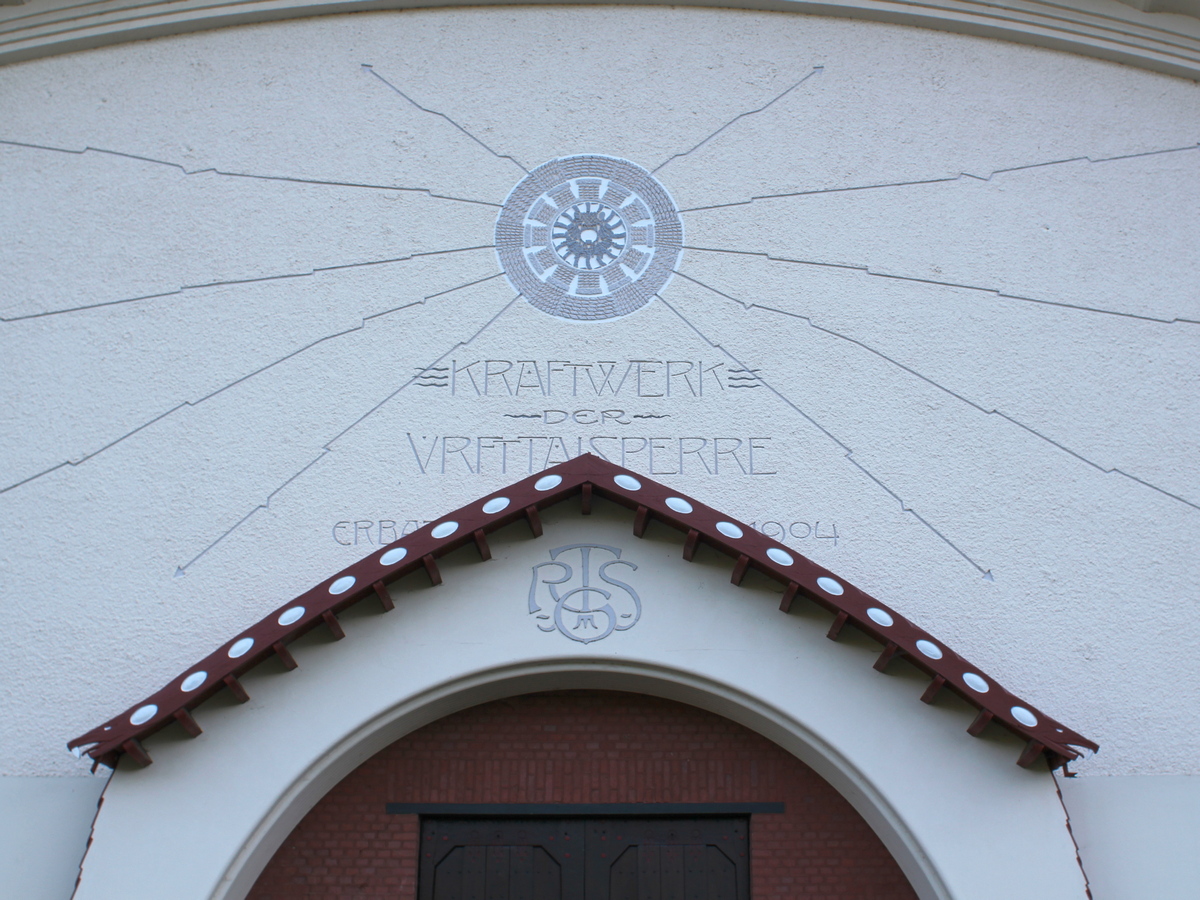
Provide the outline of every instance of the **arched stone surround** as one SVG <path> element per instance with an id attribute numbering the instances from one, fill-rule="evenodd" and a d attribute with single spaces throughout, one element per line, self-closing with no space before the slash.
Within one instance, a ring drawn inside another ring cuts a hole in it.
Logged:
<path id="1" fill-rule="evenodd" d="M 291 900 L 296 897 L 404 900 L 416 896 L 422 828 L 417 812 L 388 810 L 388 804 L 416 805 L 477 804 L 684 804 L 703 807 L 756 804 L 781 808 L 754 813 L 748 832 L 748 862 L 752 896 L 759 900 L 792 900 L 796 895 L 838 897 L 847 900 L 914 900 L 916 896 L 887 850 L 854 809 L 809 767 L 761 736 L 726 719 L 686 705 L 638 694 L 600 691 L 556 691 L 505 699 L 464 710 L 408 735 L 378 753 L 335 786 L 300 822 L 271 860 L 249 895 L 249 900 Z"/>

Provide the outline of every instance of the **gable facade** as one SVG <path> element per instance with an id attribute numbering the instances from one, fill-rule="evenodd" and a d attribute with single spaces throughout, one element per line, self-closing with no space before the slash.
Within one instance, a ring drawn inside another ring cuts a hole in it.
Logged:
<path id="1" fill-rule="evenodd" d="M 0 3 L 0 409 L 0 606 L 7 614 L 0 687 L 0 881 L 21 897 L 248 896 L 309 864 L 287 848 L 380 818 L 399 843 L 479 821 L 477 812 L 386 812 L 386 804 L 443 802 L 388 793 L 367 809 L 363 772 L 408 770 L 400 749 L 461 721 L 501 742 L 523 719 L 493 725 L 488 713 L 558 696 L 661 711 L 791 760 L 871 872 L 883 857 L 917 897 L 1192 898 L 1200 830 L 1197 577 L 1196 196 L 1200 195 L 1196 23 L 1191 3 L 764 3 L 743 9 L 549 4 L 419 9 L 372 3 Z M 603 802 L 786 804 L 785 813 L 721 808 L 747 827 L 755 892 L 782 889 L 754 836 L 796 805 L 752 790 L 703 798 L 694 783 L 673 800 L 651 777 Z M 518 797 L 472 769 L 459 780 L 493 806 L 584 801 L 543 791 L 554 762 Z M 623 743 L 629 729 L 603 716 L 586 721 Z M 585 834 L 615 809 L 568 822 Z M 693 746 L 697 767 L 725 764 Z"/>

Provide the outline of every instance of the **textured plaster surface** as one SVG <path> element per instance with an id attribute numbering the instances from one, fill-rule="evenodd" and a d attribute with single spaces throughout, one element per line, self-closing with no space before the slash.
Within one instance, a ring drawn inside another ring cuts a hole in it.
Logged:
<path id="1" fill-rule="evenodd" d="M 1195 83 L 1050 51 L 900 27 L 787 15 L 690 10 L 573 8 L 363 14 L 240 28 L 80 53 L 0 68 L 0 200 L 8 227 L 0 251 L 0 475 L 0 588 L 9 649 L 0 661 L 0 772 L 27 775 L 80 774 L 64 742 L 153 690 L 249 622 L 383 541 L 580 448 L 597 450 L 761 527 L 903 611 L 1010 687 L 1099 742 L 1103 752 L 1079 766 L 1082 775 L 1199 772 L 1200 625 L 1195 592 L 1200 513 L 1196 199 L 1200 199 L 1200 90 Z M 497 208 L 527 169 L 555 156 L 589 152 L 626 158 L 654 171 L 681 207 L 688 248 L 663 295 L 630 317 L 585 325 L 553 318 L 514 298 L 490 247 Z"/>
<path id="2" fill-rule="evenodd" d="M 1119 900 L 1132 897 L 1152 897 L 1164 900 L 1187 900 L 1193 896 L 1200 873 L 1200 779 L 1195 776 L 1128 776 L 1120 777 L 1060 779 L 1059 784 L 1094 900 Z"/>
<path id="3" fill-rule="evenodd" d="M 99 777 L 42 777 L 0 776 L 0 874 L 6 895 L 31 900 L 66 900 L 71 896 L 90 835 L 99 799 L 108 779 Z"/>

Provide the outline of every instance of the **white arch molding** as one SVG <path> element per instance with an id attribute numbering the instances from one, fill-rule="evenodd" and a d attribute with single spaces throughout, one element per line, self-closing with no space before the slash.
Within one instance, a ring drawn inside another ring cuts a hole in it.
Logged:
<path id="1" fill-rule="evenodd" d="M 920 844 L 882 794 L 843 756 L 799 722 L 755 698 L 698 675 L 641 662 L 593 659 L 532 661 L 474 674 L 414 697 L 348 735 L 325 754 L 279 798 L 230 865 L 212 896 L 213 900 L 240 900 L 246 896 L 269 861 L 306 813 L 348 774 L 376 753 L 413 731 L 461 710 L 492 701 L 541 691 L 578 689 L 609 690 L 645 694 L 691 705 L 728 718 L 772 740 L 815 770 L 855 807 L 885 844 L 922 900 L 948 900 L 952 897 Z"/>
<path id="2" fill-rule="evenodd" d="M 1126 64 L 1192 79 L 1200 78 L 1200 0 L 998 0 L 988 3 L 957 0 L 691 0 L 684 7 L 745 9 L 860 19 L 1013 41 Z M 0 0 L 0 64 L 132 41 L 217 28 L 322 15 L 393 10 L 517 5 L 608 5 L 602 0 L 580 0 L 567 4 L 559 0 L 468 0 L 234 0 L 218 4 L 207 0 L 160 0 L 148 4 L 134 0 L 82 5 L 66 0 Z M 624 0 L 623 5 L 678 5 L 666 0 Z"/>
<path id="3" fill-rule="evenodd" d="M 205 733 L 191 740 L 173 726 L 146 741 L 155 764 L 142 770 L 124 758 L 107 789 L 75 900 L 153 894 L 169 881 L 176 900 L 241 900 L 269 860 L 306 812 L 356 766 L 403 735 L 465 707 L 527 692 L 581 688 L 635 691 L 687 703 L 731 719 L 767 737 L 812 767 L 846 797 L 879 835 L 923 900 L 1084 897 L 1084 886 L 1052 778 L 1042 766 L 1032 772 L 1014 765 L 1018 741 L 991 733 L 981 740 L 965 734 L 973 712 L 949 699 L 930 706 L 917 702 L 926 680 L 895 665 L 884 676 L 871 669 L 878 645 L 849 635 L 837 643 L 825 639 L 829 615 L 811 605 L 780 614 L 778 592 L 764 580 L 731 586 L 727 561 L 714 552 L 683 563 L 677 536 L 651 529 L 641 541 L 630 534 L 628 513 L 607 506 L 584 518 L 571 503 L 545 511 L 546 535 L 535 540 L 521 522 L 491 535 L 493 559 L 483 564 L 469 546 L 439 560 L 446 583 L 434 588 L 420 571 L 393 584 L 394 611 L 363 602 L 342 616 L 347 639 L 336 643 L 318 629 L 291 645 L 300 668 L 288 673 L 276 662 L 263 663 L 243 679 L 252 700 L 241 706 L 223 692 L 195 711 Z M 550 548 L 583 540 L 623 547 L 644 604 L 635 628 L 586 645 L 538 629 L 526 603 L 532 565 L 549 558 Z"/>

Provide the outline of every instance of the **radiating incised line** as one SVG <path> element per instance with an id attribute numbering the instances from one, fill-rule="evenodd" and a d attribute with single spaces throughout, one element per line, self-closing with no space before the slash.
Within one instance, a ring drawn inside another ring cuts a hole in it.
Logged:
<path id="1" fill-rule="evenodd" d="M 420 378 L 422 373 L 437 365 L 453 352 L 470 344 L 493 324 L 522 297 L 518 294 L 498 311 L 469 338 L 456 343 L 360 416 L 323 444 L 320 452 L 310 461 L 269 493 L 263 503 L 257 505 L 186 563 L 177 567 L 173 577 L 186 576 L 186 570 L 253 516 L 258 511 L 269 507 L 272 498 L 333 450 L 335 443 Z"/>
<path id="2" fill-rule="evenodd" d="M 1007 293 L 998 289 L 871 270 L 869 266 L 785 257 L 761 251 L 735 250 L 685 245 L 684 249 L 701 252 L 756 257 L 782 263 L 857 272 L 869 276 L 913 283 L 966 290 L 995 295 L 999 298 L 1019 301 L 1043 306 L 1060 308 L 1163 324 L 1178 324 L 1200 325 L 1200 320 L 1178 317 L 1171 319 L 1088 306 Z"/>
<path id="3" fill-rule="evenodd" d="M 899 503 L 902 510 L 918 520 L 980 573 L 985 580 L 994 581 L 992 570 L 983 567 L 952 541 L 940 530 L 911 507 L 884 482 L 854 458 L 854 450 L 827 428 L 782 393 L 767 380 L 759 376 L 759 382 L 784 403 L 828 438 L 845 453 L 845 458 L 885 492 Z M 677 309 L 661 296 L 657 295 L 659 300 L 699 337 L 711 346 L 717 349 L 744 369 L 754 371 L 721 343 L 711 339 Z"/>
<path id="4" fill-rule="evenodd" d="M 651 173 L 656 173 L 662 168 L 676 159 L 691 154 L 707 143 L 715 138 L 731 126 L 743 118 L 757 114 L 764 111 L 810 79 L 823 71 L 824 66 L 814 66 L 810 72 L 762 106 L 739 114 L 727 122 L 689 149 L 673 155 L 653 169 Z"/>
<path id="5" fill-rule="evenodd" d="M 412 105 L 423 112 L 442 118 L 471 140 L 498 158 L 510 161 L 528 175 L 529 170 L 513 157 L 496 151 L 462 126 L 442 112 L 425 107 L 397 87 L 375 71 L 372 65 L 364 63 L 362 69 L 372 75 Z"/>
<path id="6" fill-rule="evenodd" d="M 363 317 L 359 325 L 323 336 L 225 384 L 194 400 L 185 400 L 141 424 L 95 450 L 75 460 L 67 460 L 1 488 L 0 495 L 67 466 L 77 467 L 150 426 L 187 407 L 195 407 L 244 382 L 261 374 L 326 342 L 363 330 L 368 322 L 400 311 L 424 304 L 428 301 L 500 277 L 503 273 L 495 274 L 426 296 L 421 299 Z"/>
<path id="7" fill-rule="evenodd" d="M 216 168 L 188 169 L 179 163 L 118 151 L 88 146 L 80 150 L 1 139 L 0 145 L 77 155 L 93 153 L 174 168 L 186 176 L 209 174 L 222 177 L 323 186 L 424 194 L 434 199 L 500 208 L 502 204 L 437 193 L 428 188 L 305 178 L 294 176 L 270 175 L 220 170 Z"/>
<path id="8" fill-rule="evenodd" d="M 399 257 L 318 267 L 302 272 L 285 273 L 249 278 L 185 285 L 175 290 L 59 309 L 8 317 L 0 316 L 0 322 L 15 322 L 52 316 L 179 295 L 191 291 L 287 279 L 312 277 L 318 273 L 406 262 L 419 258 L 482 250 L 495 249 L 491 244 L 445 250 L 418 252 Z"/>
<path id="9" fill-rule="evenodd" d="M 758 309 L 802 320 L 815 330 L 857 346 L 982 413 L 999 417 L 1104 474 L 1115 474 L 1120 475 L 1190 507 L 1200 510 L 1200 505 L 1150 482 L 1115 467 L 1106 468 L 1073 449 L 1042 433 L 999 409 L 985 407 L 862 341 L 817 324 L 808 316 L 759 303 L 743 301 L 677 271 L 677 275 L 720 296 L 738 303 L 747 311 Z"/>
<path id="10" fill-rule="evenodd" d="M 1200 149 L 1200 143 L 1184 146 L 1109 157 L 1094 158 L 1085 156 L 1059 159 L 997 169 L 984 177 L 965 172 L 951 176 L 830 188 L 815 189 L 756 195 L 744 200 L 680 209 L 680 213 L 694 212 L 728 208 L 747 205 L 761 201 L 830 194 L 957 182 L 967 179 L 989 183 L 996 175 L 1085 161 L 1094 164 L 1189 151 Z"/>

